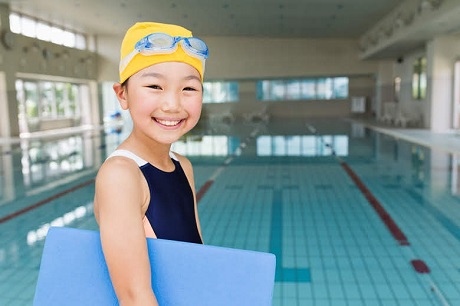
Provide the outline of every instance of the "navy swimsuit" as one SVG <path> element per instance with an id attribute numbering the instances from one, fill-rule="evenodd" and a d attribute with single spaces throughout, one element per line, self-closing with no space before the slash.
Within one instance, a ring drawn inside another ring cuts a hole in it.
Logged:
<path id="1" fill-rule="evenodd" d="M 175 167 L 174 171 L 170 172 L 165 172 L 155 167 L 128 150 L 116 150 L 109 156 L 124 156 L 136 161 L 148 184 L 150 192 L 150 200 L 146 215 L 157 237 L 156 238 L 196 243 L 202 243 L 198 230 L 195 215 L 195 209 L 193 193 L 187 178 L 179 162 L 172 152 L 170 155 Z"/>

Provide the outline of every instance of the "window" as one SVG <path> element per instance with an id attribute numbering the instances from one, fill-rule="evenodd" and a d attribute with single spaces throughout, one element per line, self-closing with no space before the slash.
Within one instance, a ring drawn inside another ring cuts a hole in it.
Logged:
<path id="1" fill-rule="evenodd" d="M 80 118 L 80 91 L 83 85 L 66 82 L 43 81 L 18 79 L 16 82 L 16 88 L 18 104 L 18 116 L 21 127 L 25 127 L 36 121 L 42 119 Z M 25 128 L 21 128 L 23 132 L 28 130 Z"/>
<path id="2" fill-rule="evenodd" d="M 401 78 L 399 77 L 395 77 L 394 82 L 394 93 L 395 101 L 398 102 L 400 101 L 401 83 Z"/>
<path id="3" fill-rule="evenodd" d="M 329 78 L 325 78 L 327 79 L 318 79 L 317 82 L 316 94 L 318 99 L 331 99 L 332 95 L 332 80 Z"/>
<path id="4" fill-rule="evenodd" d="M 216 103 L 233 102 L 237 102 L 239 99 L 239 89 L 238 82 L 204 82 L 203 86 L 204 90 L 203 101 L 205 103 Z"/>
<path id="5" fill-rule="evenodd" d="M 39 114 L 38 109 L 38 86 L 36 83 L 32 82 L 24 82 L 23 89 L 23 93 L 24 99 L 23 103 L 24 107 L 25 115 L 29 118 L 37 118 Z M 22 82 L 18 83 L 22 85 Z M 19 89 L 19 85 L 18 88 Z M 18 91 L 19 94 L 19 90 Z"/>
<path id="6" fill-rule="evenodd" d="M 348 77 L 330 77 L 328 78 L 316 78 L 294 79 L 272 80 L 262 80 L 257 82 L 257 99 L 264 101 L 297 100 L 320 100 L 343 99 L 348 98 L 348 85 L 349 81 Z"/>
<path id="7" fill-rule="evenodd" d="M 77 48 L 83 50 L 87 48 L 85 35 L 64 29 L 61 27 L 57 26 L 26 16 L 15 13 L 9 14 L 10 28 L 13 33 L 20 34 L 30 37 L 36 38 L 40 40 L 47 41 L 57 44 L 73 48 Z"/>
<path id="8" fill-rule="evenodd" d="M 61 28 L 53 26 L 51 28 L 52 37 L 50 41 L 56 44 L 63 45 L 64 45 L 64 32 Z"/>
<path id="9" fill-rule="evenodd" d="M 40 82 L 39 85 L 39 90 L 40 96 L 39 107 L 40 105 L 39 113 L 41 118 L 50 118 L 57 117 L 56 110 L 55 95 L 54 97 L 53 90 L 53 83 L 49 82 Z"/>
<path id="10" fill-rule="evenodd" d="M 312 99 L 316 99 L 316 81 L 313 79 L 305 79 L 301 81 L 301 99 L 305 99 L 307 100 Z"/>
<path id="11" fill-rule="evenodd" d="M 426 72 L 427 68 L 426 65 L 427 65 L 425 57 L 421 57 L 417 59 L 416 59 L 413 65 L 412 91 L 412 94 L 413 98 L 418 100 L 425 99 L 426 97 L 427 77 Z"/>
<path id="12" fill-rule="evenodd" d="M 23 17 L 20 22 L 21 30 L 21 34 L 31 37 L 36 37 L 36 21 L 28 17 Z"/>
<path id="13" fill-rule="evenodd" d="M 333 97 L 335 97 L 338 99 L 344 99 L 348 98 L 349 92 L 348 87 L 349 89 L 349 81 L 348 77 L 336 77 L 332 79 L 334 83 L 333 86 Z"/>
<path id="14" fill-rule="evenodd" d="M 39 23 L 37 26 L 37 38 L 41 40 L 50 41 L 51 39 L 51 27 L 48 25 L 43 23 Z"/>
<path id="15" fill-rule="evenodd" d="M 13 13 L 9 15 L 10 28 L 13 33 L 20 34 L 21 32 L 21 19 L 19 16 L 19 15 Z"/>

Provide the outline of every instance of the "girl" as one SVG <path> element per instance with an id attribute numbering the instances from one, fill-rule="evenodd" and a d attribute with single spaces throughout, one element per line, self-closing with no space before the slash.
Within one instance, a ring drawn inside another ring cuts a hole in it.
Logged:
<path id="1" fill-rule="evenodd" d="M 191 32 L 179 26 L 166 24 L 144 22 L 137 23 L 128 30 L 121 45 L 120 82 L 112 86 L 123 110 L 129 110 L 133 123 L 133 128 L 130 134 L 102 165 L 97 175 L 94 205 L 96 218 L 100 228 L 101 242 L 112 282 L 120 305 L 158 305 L 151 284 L 150 266 L 145 237 L 168 239 L 197 243 L 203 243 L 197 211 L 192 165 L 187 158 L 170 151 L 171 144 L 193 128 L 200 118 L 203 92 L 202 85 L 205 61 L 208 56 L 208 48 L 204 42 L 192 36 Z"/>

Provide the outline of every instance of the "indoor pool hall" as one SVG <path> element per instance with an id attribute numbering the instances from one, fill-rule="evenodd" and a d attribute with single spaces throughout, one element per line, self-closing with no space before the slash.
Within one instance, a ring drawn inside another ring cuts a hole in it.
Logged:
<path id="1" fill-rule="evenodd" d="M 198 0 L 118 0 L 5 0 L 0 2 L 0 306 L 106 306 L 407 306 L 460 306 L 460 0 Z"/>

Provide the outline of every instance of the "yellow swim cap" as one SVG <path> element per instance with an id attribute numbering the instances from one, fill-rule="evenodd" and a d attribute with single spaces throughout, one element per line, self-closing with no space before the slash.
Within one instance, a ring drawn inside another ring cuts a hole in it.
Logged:
<path id="1" fill-rule="evenodd" d="M 199 72 L 201 79 L 203 82 L 204 62 L 198 58 L 185 53 L 180 44 L 174 52 L 165 54 L 144 55 L 141 53 L 137 53 L 129 62 L 126 67 L 120 67 L 119 75 L 121 84 L 132 75 L 145 68 L 158 63 L 167 62 L 181 62 L 189 64 Z M 150 34 L 157 33 L 164 33 L 174 37 L 178 36 L 183 37 L 192 37 L 192 32 L 180 26 L 176 25 L 150 22 L 138 22 L 128 29 L 122 42 L 120 62 L 133 52 L 135 46 L 138 41 Z"/>

